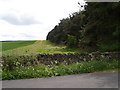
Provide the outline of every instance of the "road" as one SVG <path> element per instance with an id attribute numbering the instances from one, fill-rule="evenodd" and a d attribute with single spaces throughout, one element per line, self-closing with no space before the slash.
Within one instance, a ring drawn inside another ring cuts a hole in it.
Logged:
<path id="1" fill-rule="evenodd" d="M 118 88 L 118 72 L 114 71 L 115 72 L 102 72 L 94 73 L 82 74 L 76 75 L 60 76 L 54 77 L 40 78 L 30 79 L 14 80 L 6 80 L 2 82 L 2 88 Z"/>

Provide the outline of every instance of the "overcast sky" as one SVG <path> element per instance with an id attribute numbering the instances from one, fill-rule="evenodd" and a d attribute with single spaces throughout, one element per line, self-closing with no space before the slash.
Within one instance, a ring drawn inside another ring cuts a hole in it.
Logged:
<path id="1" fill-rule="evenodd" d="M 83 0 L 0 0 L 0 41 L 3 40 L 45 40 L 48 33 L 50 31 L 54 28 L 54 26 L 58 24 L 60 20 L 69 16 L 69 14 L 73 13 L 74 12 L 79 11 L 80 8 L 79 7 L 78 3 L 79 1 L 82 5 L 84 2 Z"/>

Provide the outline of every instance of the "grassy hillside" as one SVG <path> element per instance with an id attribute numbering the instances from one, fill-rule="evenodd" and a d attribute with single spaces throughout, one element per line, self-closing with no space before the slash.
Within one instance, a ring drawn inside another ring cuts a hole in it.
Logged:
<path id="1" fill-rule="evenodd" d="M 72 49 L 68 48 L 65 46 L 57 46 L 54 44 L 48 41 L 44 40 L 37 40 L 39 41 L 34 42 L 36 41 L 18 41 L 4 42 L 3 45 L 3 50 L 2 54 L 5 55 L 33 55 L 41 53 L 43 54 L 44 52 L 44 54 L 47 53 L 51 54 L 56 53 L 74 53 L 79 51 Z M 11 50 L 6 50 L 9 49 Z M 25 46 L 26 45 L 28 46 Z"/>
<path id="2" fill-rule="evenodd" d="M 32 41 L 8 41 L 2 42 L 2 51 L 4 51 L 17 48 L 20 47 L 26 46 L 34 43 L 36 41 L 34 40 Z"/>

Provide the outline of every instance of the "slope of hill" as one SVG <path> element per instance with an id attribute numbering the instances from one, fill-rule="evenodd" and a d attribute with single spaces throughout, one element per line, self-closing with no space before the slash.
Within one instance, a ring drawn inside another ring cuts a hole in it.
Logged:
<path id="1" fill-rule="evenodd" d="M 42 54 L 40 53 L 44 54 L 48 53 L 46 54 L 61 53 L 72 53 L 79 52 L 77 50 L 68 48 L 65 46 L 59 46 L 52 43 L 48 41 L 44 40 L 39 40 L 33 43 L 33 41 L 30 41 L 29 42 L 31 42 L 31 44 L 29 43 L 30 45 L 25 46 L 23 45 L 28 44 L 28 42 L 27 40 L 27 42 L 23 41 L 10 41 L 9 43 L 7 41 L 5 46 L 5 42 L 3 45 L 3 49 L 8 48 L 7 45 L 9 46 L 9 44 L 10 43 L 12 46 L 9 47 L 12 49 L 4 51 L 1 53 L 4 55 L 29 55 Z M 20 46 L 18 47 L 15 46 Z"/>

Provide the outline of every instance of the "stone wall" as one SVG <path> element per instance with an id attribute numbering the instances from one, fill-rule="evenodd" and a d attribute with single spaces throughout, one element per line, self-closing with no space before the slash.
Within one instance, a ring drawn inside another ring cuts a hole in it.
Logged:
<path id="1" fill-rule="evenodd" d="M 106 52 L 104 53 L 95 52 L 91 53 L 78 53 L 70 54 L 72 53 L 64 54 L 38 54 L 37 56 L 37 60 L 46 65 L 52 64 L 56 64 L 63 63 L 70 64 L 76 62 L 93 61 L 91 60 L 104 60 L 119 59 L 120 57 L 120 52 Z"/>
<path id="2" fill-rule="evenodd" d="M 120 52 L 106 52 L 104 53 L 94 52 L 92 53 L 78 53 L 70 54 L 72 53 L 64 54 L 39 54 L 36 56 L 25 56 L 27 55 L 19 56 L 3 56 L 1 57 L 2 61 L 0 62 L 0 66 L 3 66 L 3 68 L 12 70 L 15 67 L 21 67 L 32 66 L 44 64 L 45 65 L 58 65 L 62 63 L 64 64 L 68 64 L 66 65 L 71 64 L 77 62 L 82 62 L 96 60 L 105 60 L 120 59 Z"/>

